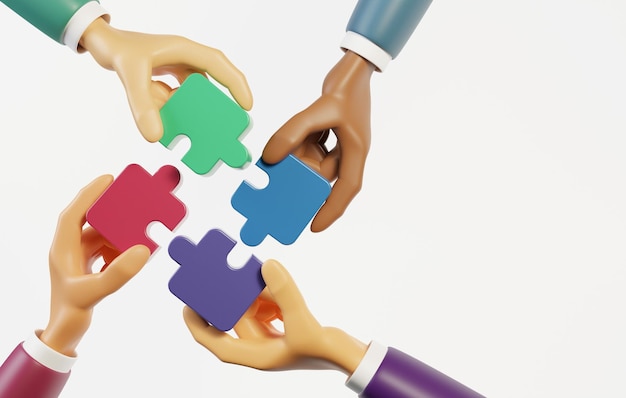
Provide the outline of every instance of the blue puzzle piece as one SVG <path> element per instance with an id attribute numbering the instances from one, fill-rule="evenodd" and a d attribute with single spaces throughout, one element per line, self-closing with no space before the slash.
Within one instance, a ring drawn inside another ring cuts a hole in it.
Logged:
<path id="1" fill-rule="evenodd" d="M 269 175 L 269 184 L 264 189 L 258 189 L 243 181 L 233 195 L 231 201 L 232 207 L 248 219 L 243 226 L 240 232 L 240 237 L 246 245 L 255 246 L 261 243 L 268 234 L 284 245 L 292 244 L 297 239 L 330 194 L 331 188 L 330 183 L 294 156 L 290 155 L 279 163 L 272 165 L 264 163 L 261 159 L 255 164 Z"/>
<path id="2" fill-rule="evenodd" d="M 169 281 L 169 288 L 172 293 L 196 312 L 205 320 L 210 323 L 219 330 L 226 331 L 232 328 L 258 296 L 265 286 L 261 273 L 261 261 L 252 255 L 245 266 L 239 269 L 230 268 L 227 262 L 227 256 L 237 243 L 219 229 L 212 229 L 206 233 L 197 245 L 184 237 L 178 236 L 171 241 L 168 251 L 171 258 L 181 266 Z"/>

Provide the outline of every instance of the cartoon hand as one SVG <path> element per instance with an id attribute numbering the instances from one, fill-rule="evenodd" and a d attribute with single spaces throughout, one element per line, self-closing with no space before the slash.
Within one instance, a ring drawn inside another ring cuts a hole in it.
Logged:
<path id="1" fill-rule="evenodd" d="M 318 232 L 324 230 L 340 217 L 361 188 L 365 163 L 370 144 L 371 129 L 370 122 L 370 78 L 375 69 L 374 65 L 352 52 L 348 51 L 325 77 L 321 97 L 308 107 L 288 120 L 270 139 L 264 148 L 262 159 L 269 164 L 277 163 L 291 153 L 308 164 L 331 182 L 337 179 L 326 202 L 321 208 L 311 224 L 311 231 Z M 338 140 L 335 148 L 329 151 L 323 146 L 331 129 Z"/>
<path id="2" fill-rule="evenodd" d="M 40 334 L 40 340 L 56 351 L 69 356 L 75 356 L 74 350 L 90 325 L 94 306 L 105 297 L 116 291 L 141 270 L 149 258 L 150 252 L 147 247 L 140 245 L 135 246 L 120 254 L 108 246 L 104 238 L 91 227 L 82 228 L 86 221 L 85 214 L 92 204 L 113 181 L 113 177 L 107 175 L 98 178 L 82 189 L 73 201 L 60 215 L 54 239 L 50 250 L 49 261 L 51 284 L 51 306 L 49 322 L 45 330 Z M 95 260 L 102 255 L 106 269 L 100 272 L 92 273 L 91 268 Z"/>
<path id="3" fill-rule="evenodd" d="M 184 319 L 195 340 L 212 352 L 222 361 L 265 370 L 338 368 L 348 374 L 352 374 L 358 365 L 366 351 L 366 345 L 337 328 L 322 327 L 309 311 L 301 294 L 287 270 L 275 260 L 269 260 L 262 265 L 262 275 L 266 283 L 267 287 L 235 326 L 236 338 L 209 325 L 189 307 L 184 308 Z M 285 333 L 281 332 L 270 323 L 277 319 L 283 321 Z"/>
<path id="4" fill-rule="evenodd" d="M 159 112 L 159 102 L 151 93 L 152 76 L 169 74 L 174 76 L 180 84 L 192 73 L 208 74 L 229 89 L 235 100 L 246 110 L 250 110 L 253 102 L 251 91 L 243 74 L 219 50 L 205 46 L 180 36 L 164 35 L 155 35 L 118 30 L 109 25 L 104 19 L 98 18 L 87 29 L 81 38 L 80 45 L 87 50 L 102 67 L 116 72 L 124 85 L 134 119 L 139 130 L 147 141 L 156 142 L 162 137 L 163 129 Z"/>

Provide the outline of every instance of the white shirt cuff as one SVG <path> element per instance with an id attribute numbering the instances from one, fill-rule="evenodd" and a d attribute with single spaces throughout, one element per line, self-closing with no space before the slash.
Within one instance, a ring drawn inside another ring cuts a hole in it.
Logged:
<path id="1" fill-rule="evenodd" d="M 21 345 L 26 353 L 35 360 L 44 366 L 54 371 L 61 373 L 66 373 L 70 371 L 77 358 L 64 355 L 56 351 L 49 347 L 41 341 L 36 333 L 34 333 Z"/>
<path id="2" fill-rule="evenodd" d="M 341 48 L 354 52 L 367 60 L 377 67 L 378 70 L 382 72 L 387 66 L 392 59 L 391 55 L 365 37 L 357 33 L 348 30 L 341 44 Z"/>
<path id="3" fill-rule="evenodd" d="M 362 393 L 375 375 L 384 359 L 387 353 L 387 347 L 384 346 L 372 340 L 363 358 L 352 375 L 348 379 L 346 382 L 346 386 L 358 394 Z"/>
<path id="4" fill-rule="evenodd" d="M 85 51 L 78 47 L 80 39 L 87 28 L 93 21 L 100 17 L 105 16 L 105 19 L 109 20 L 109 13 L 96 1 L 91 1 L 82 6 L 72 17 L 67 24 L 61 38 L 61 42 L 76 52 Z"/>

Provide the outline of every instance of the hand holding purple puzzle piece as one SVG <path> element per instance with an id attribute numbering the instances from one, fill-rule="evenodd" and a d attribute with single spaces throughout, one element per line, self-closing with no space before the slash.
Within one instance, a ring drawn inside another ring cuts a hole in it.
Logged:
<path id="1" fill-rule="evenodd" d="M 181 236 L 175 238 L 170 244 L 168 250 L 171 258 L 181 266 L 169 281 L 169 288 L 171 292 L 200 315 L 204 319 L 218 329 L 224 331 L 230 330 L 236 323 L 265 287 L 265 283 L 261 275 L 261 268 L 262 262 L 253 255 L 241 269 L 232 269 L 227 262 L 227 256 L 237 243 L 219 229 L 212 229 L 196 244 Z"/>

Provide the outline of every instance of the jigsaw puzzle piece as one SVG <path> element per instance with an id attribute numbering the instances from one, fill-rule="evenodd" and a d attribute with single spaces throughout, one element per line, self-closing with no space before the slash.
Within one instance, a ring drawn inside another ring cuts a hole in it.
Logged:
<path id="1" fill-rule="evenodd" d="M 182 84 L 162 108 L 160 112 L 164 130 L 164 134 L 160 141 L 167 148 L 177 136 L 182 135 L 187 136 L 191 142 L 191 149 L 182 157 L 182 162 L 197 174 L 205 174 L 211 171 L 220 159 L 232 168 L 239 168 L 245 166 L 251 159 L 249 152 L 239 139 L 250 124 L 249 114 L 206 78 L 199 74 L 192 74 Z"/>
<path id="2" fill-rule="evenodd" d="M 206 233 L 197 245 L 182 236 L 174 238 L 170 244 L 168 249 L 170 257 L 181 266 L 169 281 L 169 288 L 171 292 L 200 315 L 204 319 L 218 329 L 224 331 L 230 330 L 241 317 L 265 287 L 261 274 L 261 261 L 252 255 L 243 268 L 237 269 L 231 268 L 227 262 L 227 256 L 237 243 L 219 229 L 212 229 Z"/>
<path id="3" fill-rule="evenodd" d="M 330 194 L 331 188 L 330 183 L 294 156 L 290 155 L 279 163 L 270 165 L 260 160 L 255 164 L 269 175 L 269 183 L 264 189 L 258 189 L 243 181 L 231 198 L 231 204 L 233 208 L 247 218 L 240 232 L 240 237 L 246 245 L 255 246 L 261 243 L 268 234 L 284 245 L 292 244 L 297 239 Z"/>
<path id="4" fill-rule="evenodd" d="M 173 166 L 167 165 L 160 168 L 154 175 L 150 175 L 147 171 L 137 164 L 129 164 L 86 213 L 86 218 L 90 225 L 94 228 L 119 250 L 123 251 L 137 244 L 146 245 L 153 253 L 159 246 L 147 236 L 146 228 L 152 221 L 159 221 L 169 229 L 173 231 L 186 215 L 186 206 L 172 192 L 178 185 L 181 179 L 179 171 Z"/>

